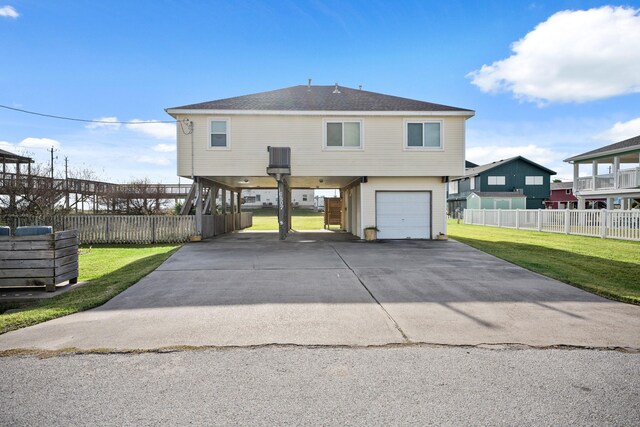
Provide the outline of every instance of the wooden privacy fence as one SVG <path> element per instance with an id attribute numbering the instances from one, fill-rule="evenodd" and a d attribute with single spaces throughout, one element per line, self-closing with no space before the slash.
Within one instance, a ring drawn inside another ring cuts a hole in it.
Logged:
<path id="1" fill-rule="evenodd" d="M 20 226 L 51 225 L 55 231 L 69 230 L 73 229 L 78 230 L 80 242 L 88 244 L 111 243 L 145 244 L 154 243 L 179 243 L 188 241 L 190 237 L 196 235 L 196 219 L 194 215 L 174 216 L 97 215 L 58 215 L 53 217 L 25 216 L 8 216 L 0 217 L 0 221 L 14 229 Z M 207 238 L 252 226 L 252 213 L 243 212 L 241 213 L 211 216 L 203 216 L 203 238 Z"/>
<path id="2" fill-rule="evenodd" d="M 145 216 L 123 215 L 61 215 L 52 217 L 20 216 L 8 216 L 1 219 L 14 230 L 17 226 L 46 225 L 51 225 L 55 231 L 77 229 L 79 237 L 81 243 L 93 244 L 104 243 L 127 243 L 131 244 L 166 243 L 178 243 L 188 241 L 190 236 L 196 235 L 195 216 Z"/>
<path id="3" fill-rule="evenodd" d="M 464 224 L 480 225 L 530 230 L 617 239 L 640 241 L 640 210 L 539 210 L 464 209 Z"/>

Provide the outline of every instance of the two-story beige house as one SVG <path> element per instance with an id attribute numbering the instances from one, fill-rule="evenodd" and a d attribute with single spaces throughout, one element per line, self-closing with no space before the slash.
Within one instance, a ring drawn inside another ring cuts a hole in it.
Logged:
<path id="1" fill-rule="evenodd" d="M 286 176 L 287 189 L 340 189 L 343 200 L 344 229 L 362 238 L 366 227 L 377 226 L 380 239 L 436 238 L 439 233 L 446 233 L 445 188 L 449 176 L 463 176 L 465 161 L 465 121 L 474 115 L 475 111 L 333 85 L 319 86 L 308 84 L 254 94 L 171 108 L 165 110 L 179 122 L 177 139 L 178 175 L 192 178 L 207 186 L 240 194 L 243 189 L 276 188 L 276 180 L 265 172 L 269 164 L 268 147 L 290 147 L 290 175 Z"/>

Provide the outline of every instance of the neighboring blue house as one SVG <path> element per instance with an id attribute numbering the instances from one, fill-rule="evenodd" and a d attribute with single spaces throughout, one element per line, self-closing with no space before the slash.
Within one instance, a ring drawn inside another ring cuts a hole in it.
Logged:
<path id="1" fill-rule="evenodd" d="M 545 208 L 544 202 L 550 195 L 550 176 L 557 173 L 521 156 L 517 156 L 483 165 L 466 168 L 465 176 L 453 179 L 449 182 L 447 192 L 447 205 L 449 213 L 453 214 L 457 209 L 464 210 L 467 206 L 467 197 L 473 193 L 481 193 L 482 197 L 496 200 L 494 208 L 500 209 L 512 205 L 499 202 L 508 193 L 516 193 L 526 196 L 526 209 L 533 209 Z"/>

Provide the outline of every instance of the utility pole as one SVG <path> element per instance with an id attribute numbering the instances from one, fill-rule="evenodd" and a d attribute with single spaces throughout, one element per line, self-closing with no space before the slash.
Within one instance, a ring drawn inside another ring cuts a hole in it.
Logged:
<path id="1" fill-rule="evenodd" d="M 66 156 L 64 157 L 65 163 L 65 209 L 69 210 L 69 195 L 68 174 L 68 157 Z"/>
<path id="2" fill-rule="evenodd" d="M 47 151 L 50 151 L 50 157 L 51 161 L 50 165 L 51 165 L 50 171 L 51 179 L 51 195 L 50 193 L 51 201 L 51 209 L 52 221 L 55 209 L 55 198 L 56 200 L 54 189 L 55 189 L 54 176 L 54 152 L 56 151 L 53 146 Z"/>

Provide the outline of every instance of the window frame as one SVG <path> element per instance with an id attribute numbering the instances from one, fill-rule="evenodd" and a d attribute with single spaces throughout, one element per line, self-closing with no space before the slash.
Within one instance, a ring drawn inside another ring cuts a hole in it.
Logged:
<path id="1" fill-rule="evenodd" d="M 506 176 L 498 176 L 490 175 L 492 176 L 487 176 L 487 185 L 495 186 L 502 185 L 506 185 Z M 502 178 L 502 183 L 497 182 L 495 183 L 491 183 L 491 178 Z"/>
<path id="2" fill-rule="evenodd" d="M 544 185 L 544 176 L 536 175 L 529 175 L 525 176 L 525 185 L 534 186 L 539 186 Z M 533 178 L 533 183 L 528 183 L 527 181 L 531 178 Z M 539 178 L 540 178 L 539 183 L 536 182 L 538 177 Z"/>
<path id="3" fill-rule="evenodd" d="M 231 117 L 208 117 L 207 120 L 208 124 L 207 145 L 207 150 L 220 151 L 227 151 L 231 150 Z M 215 146 L 211 146 L 212 124 L 214 122 L 226 122 L 226 146 L 222 147 Z"/>
<path id="4" fill-rule="evenodd" d="M 470 182 L 470 190 L 475 190 L 475 177 L 471 177 L 469 178 Z"/>
<path id="5" fill-rule="evenodd" d="M 334 118 L 323 118 L 322 123 L 322 151 L 360 151 L 364 150 L 364 120 L 361 118 L 345 118 L 338 117 Z M 360 128 L 359 137 L 360 135 L 360 146 L 344 146 L 344 123 L 358 123 Z M 328 135 L 327 128 L 329 123 L 338 123 L 343 124 L 342 129 L 342 146 L 328 146 L 327 142 Z"/>
<path id="6" fill-rule="evenodd" d="M 403 151 L 444 151 L 444 142 L 445 138 L 444 131 L 444 119 L 427 119 L 418 118 L 414 119 L 404 119 L 403 124 Z M 440 147 L 430 147 L 424 146 L 424 141 L 425 136 L 424 129 L 425 129 L 424 124 L 428 123 L 438 123 L 440 126 Z M 408 128 L 409 124 L 423 124 L 423 146 L 408 146 Z"/>
<path id="7" fill-rule="evenodd" d="M 453 180 L 449 182 L 449 194 L 451 195 L 455 194 L 459 194 L 459 181 L 457 180 Z M 452 186 L 455 186 L 455 193 L 453 190 Z"/>

